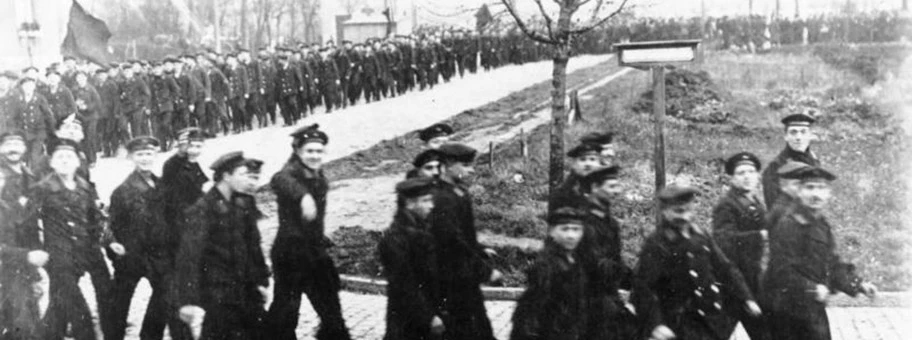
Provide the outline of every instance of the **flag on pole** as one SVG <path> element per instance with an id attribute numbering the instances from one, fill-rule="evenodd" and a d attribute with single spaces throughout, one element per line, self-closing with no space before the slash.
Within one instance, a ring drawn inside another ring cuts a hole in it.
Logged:
<path id="1" fill-rule="evenodd" d="M 77 1 L 73 0 L 67 27 L 67 34 L 61 47 L 61 54 L 83 58 L 98 64 L 104 65 L 108 63 L 111 57 L 108 47 L 108 41 L 112 35 L 105 22 L 87 13 Z"/>
<path id="2" fill-rule="evenodd" d="M 487 5 L 488 4 L 483 4 L 475 14 L 476 22 L 476 31 L 480 32 L 487 26 L 494 21 L 494 19 Z"/>

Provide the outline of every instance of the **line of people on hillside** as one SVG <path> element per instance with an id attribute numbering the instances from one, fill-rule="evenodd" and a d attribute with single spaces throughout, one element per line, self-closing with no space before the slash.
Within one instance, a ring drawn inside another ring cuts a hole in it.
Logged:
<path id="1" fill-rule="evenodd" d="M 23 160 L 28 150 L 27 134 L 10 130 L 0 136 L 2 199 L 0 290 L 0 339 L 96 339 L 94 323 L 78 279 L 88 274 L 94 288 L 100 326 L 105 339 L 123 339 L 137 283 L 145 277 L 153 288 L 139 335 L 144 339 L 161 339 L 166 327 L 172 339 L 295 339 L 303 294 L 321 319 L 317 339 L 351 339 L 338 296 L 341 286 L 337 269 L 327 250 L 333 243 L 324 235 L 329 183 L 321 167 L 329 136 L 316 125 L 302 127 L 291 134 L 291 156 L 269 182 L 278 208 L 278 232 L 267 256 L 262 250 L 256 190 L 263 162 L 232 151 L 211 163 L 211 180 L 198 162 L 209 134 L 196 127 L 179 132 L 178 151 L 166 161 L 159 177 L 152 165 L 162 141 L 143 135 L 126 143 L 134 169 L 112 194 L 109 208 L 100 207 L 94 187 L 84 170 L 80 120 L 64 120 L 48 153 L 48 172 L 39 178 Z M 622 259 L 621 224 L 610 209 L 624 189 L 612 134 L 590 134 L 568 153 L 573 173 L 552 197 L 548 234 L 538 259 L 528 271 L 528 285 L 513 314 L 512 339 L 727 339 L 739 320 L 753 339 L 830 339 L 825 300 L 835 292 L 874 296 L 876 288 L 856 275 L 854 266 L 838 259 L 832 228 L 824 214 L 835 175 L 823 169 L 810 149 L 812 116 L 792 115 L 783 119 L 787 147 L 764 169 L 755 155 L 741 152 L 727 159 L 724 169 L 732 186 L 713 211 L 712 226 L 698 226 L 694 218 L 699 189 L 672 183 L 658 193 L 659 225 L 642 245 L 637 266 L 630 269 Z M 397 210 L 377 249 L 388 284 L 386 339 L 495 339 L 480 284 L 501 280 L 502 274 L 492 267 L 491 252 L 477 241 L 470 184 L 477 150 L 449 140 L 453 128 L 437 123 L 418 134 L 427 147 L 413 161 L 414 168 L 397 187 Z M 272 304 L 266 309 L 270 278 L 274 279 Z M 49 291 L 41 291 L 42 271 L 50 281 Z M 105 256 L 113 262 L 114 273 L 108 272 Z"/>
<path id="2" fill-rule="evenodd" d="M 96 162 L 99 153 L 107 157 L 116 155 L 119 148 L 133 137 L 151 135 L 160 140 L 163 151 L 174 147 L 178 132 L 185 127 L 199 127 L 211 135 L 237 133 L 280 123 L 290 126 L 311 115 L 322 105 L 327 113 L 362 101 L 369 102 L 402 95 L 410 91 L 428 89 L 469 73 L 546 58 L 543 47 L 511 37 L 488 37 L 477 39 L 463 32 L 451 32 L 447 34 L 424 36 L 396 36 L 385 39 L 369 39 L 363 43 L 343 41 L 338 48 L 331 41 L 324 45 L 308 44 L 250 51 L 242 49 L 229 53 L 204 52 L 168 57 L 158 61 L 132 60 L 122 63 L 99 65 L 68 56 L 41 72 L 37 67 L 27 67 L 19 73 L 10 71 L 0 73 L 0 128 L 25 131 L 29 150 L 28 161 L 39 157 L 53 139 L 54 128 L 60 120 L 76 114 L 84 124 L 86 137 L 82 146 L 90 166 Z"/>

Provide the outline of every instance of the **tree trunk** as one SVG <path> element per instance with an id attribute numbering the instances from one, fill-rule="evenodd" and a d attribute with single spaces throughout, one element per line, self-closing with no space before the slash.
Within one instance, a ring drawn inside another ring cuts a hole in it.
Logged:
<path id="1" fill-rule="evenodd" d="M 566 95 L 566 76 L 570 47 L 567 45 L 559 45 L 555 47 L 553 62 L 551 102 L 551 110 L 550 149 L 549 186 L 549 191 L 552 195 L 564 180 L 564 132 L 566 125 L 566 107 L 565 103 Z M 549 206 L 549 210 L 553 208 Z"/>
<path id="2" fill-rule="evenodd" d="M 241 45 L 245 48 L 249 48 L 249 40 L 247 22 L 247 12 L 248 14 L 247 7 L 247 0 L 241 0 L 240 26 L 241 33 L 240 35 L 241 41 Z"/>
<path id="3" fill-rule="evenodd" d="M 220 13 L 219 8 L 218 1 L 212 1 L 212 5 L 214 28 L 214 48 L 217 53 L 221 53 L 221 42 L 220 44 L 221 36 L 221 26 Z"/>
<path id="4" fill-rule="evenodd" d="M 294 38 L 297 33 L 297 19 L 296 15 L 297 11 L 297 7 L 293 1 L 289 5 L 290 27 L 289 39 L 290 38 Z"/>

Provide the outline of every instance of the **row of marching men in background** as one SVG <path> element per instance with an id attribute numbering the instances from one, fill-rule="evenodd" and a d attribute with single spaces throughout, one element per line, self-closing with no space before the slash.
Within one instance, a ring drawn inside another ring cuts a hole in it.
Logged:
<path id="1" fill-rule="evenodd" d="M 712 210 L 712 225 L 701 226 L 695 221 L 701 191 L 686 184 L 670 184 L 658 193 L 659 224 L 641 245 L 636 268 L 629 268 L 621 258 L 622 226 L 610 207 L 623 197 L 623 176 L 615 163 L 616 149 L 611 134 L 587 134 L 568 154 L 573 172 L 551 197 L 548 236 L 536 262 L 527 270 L 528 285 L 514 312 L 511 339 L 729 339 L 739 321 L 751 339 L 831 339 L 825 306 L 829 296 L 838 292 L 874 297 L 877 288 L 857 275 L 854 266 L 839 259 L 832 227 L 825 215 L 835 175 L 821 167 L 819 160 L 810 150 L 815 119 L 806 115 L 791 115 L 782 119 L 786 148 L 764 168 L 757 156 L 744 151 L 729 157 L 723 166 L 731 187 Z M 473 222 L 472 201 L 465 184 L 472 175 L 475 151 L 465 145 L 448 143 L 452 129 L 439 123 L 420 133 L 429 148 L 414 159 L 415 168 L 397 188 L 399 198 L 397 215 L 378 249 L 388 281 L 387 339 L 430 338 L 436 335 L 470 334 L 459 338 L 492 339 L 479 284 L 501 276 L 487 262 L 486 250 L 477 244 Z"/>

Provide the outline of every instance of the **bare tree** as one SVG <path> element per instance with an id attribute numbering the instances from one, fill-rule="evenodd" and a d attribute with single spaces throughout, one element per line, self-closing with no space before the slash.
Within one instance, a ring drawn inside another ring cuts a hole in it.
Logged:
<path id="1" fill-rule="evenodd" d="M 551 46 L 553 63 L 552 80 L 550 147 L 549 190 L 553 193 L 563 180 L 564 166 L 564 131 L 566 123 L 566 79 L 567 67 L 571 54 L 573 39 L 606 23 L 624 10 L 628 0 L 613 1 L 609 0 L 552 0 L 552 3 L 545 4 L 542 0 L 530 0 L 535 6 L 544 22 L 537 27 L 529 24 L 529 20 L 521 15 L 515 0 L 500 0 L 515 22 L 517 27 L 530 39 Z M 574 19 L 575 14 L 584 14 L 585 19 Z M 589 11 L 587 16 L 584 11 Z"/>

